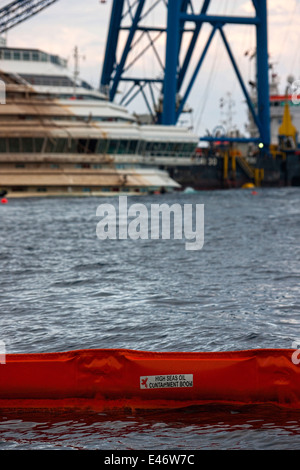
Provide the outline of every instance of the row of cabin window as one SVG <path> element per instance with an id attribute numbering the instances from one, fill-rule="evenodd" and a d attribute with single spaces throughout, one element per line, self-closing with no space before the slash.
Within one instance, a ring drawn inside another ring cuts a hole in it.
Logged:
<path id="1" fill-rule="evenodd" d="M 41 51 L 37 50 L 23 50 L 15 49 L 17 50 L 9 49 L 0 49 L 0 59 L 9 60 L 37 61 L 38 62 L 51 62 L 58 65 L 65 67 L 68 65 L 66 60 L 54 55 L 50 55 Z"/>
<path id="2" fill-rule="evenodd" d="M 149 192 L 149 188 L 131 187 L 92 187 L 94 188 L 88 187 L 84 187 L 82 188 L 72 187 L 67 188 L 63 187 L 59 188 L 51 187 L 53 188 L 41 187 L 35 187 L 16 186 L 8 189 L 13 192 L 25 192 L 29 191 L 32 192 L 37 192 L 41 193 L 50 191 L 52 193 L 59 191 L 69 192 L 71 193 L 72 191 L 77 192 L 81 191 L 86 193 L 94 191 L 95 192 L 136 192 L 136 193 L 143 192 Z M 160 190 L 160 187 L 153 187 L 152 191 L 156 190 Z"/>
<path id="3" fill-rule="evenodd" d="M 101 169 L 105 167 L 101 164 L 92 164 L 88 162 L 83 162 L 85 163 L 77 163 L 73 165 L 74 168 L 81 169 Z M 132 163 L 117 163 L 114 165 L 116 169 L 142 168 L 142 166 L 135 163 L 133 168 Z M 32 170 L 32 169 L 36 168 L 36 165 L 35 167 L 30 163 L 28 164 L 21 162 L 14 164 L 15 168 L 28 168 Z M 48 168 L 55 169 L 59 169 L 61 168 L 60 164 L 55 163 L 52 163 L 48 164 Z M 44 164 L 43 167 L 44 168 L 47 164 Z M 37 167 L 38 167 L 40 167 L 38 163 Z"/>
<path id="4" fill-rule="evenodd" d="M 21 74 L 22 78 L 23 78 L 28 82 L 33 85 L 48 86 L 73 87 L 75 82 L 67 76 L 40 75 L 28 74 Z M 87 82 L 81 81 L 79 85 L 84 88 L 91 90 L 92 88 Z"/>
<path id="5" fill-rule="evenodd" d="M 0 138 L 0 153 L 60 153 L 64 153 L 111 154 L 132 154 L 141 153 L 157 155 L 161 154 L 176 153 L 192 153 L 195 149 L 195 144 L 187 143 L 148 142 L 133 140 L 80 139 L 76 140 L 72 139 L 66 139 L 32 138 L 22 137 L 24 138 Z"/>

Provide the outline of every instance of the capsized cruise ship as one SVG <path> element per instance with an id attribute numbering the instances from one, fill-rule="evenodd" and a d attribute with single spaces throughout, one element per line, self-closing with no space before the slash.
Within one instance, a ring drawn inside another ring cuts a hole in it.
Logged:
<path id="1" fill-rule="evenodd" d="M 171 161 L 174 166 L 179 163 L 188 165 L 194 159 L 199 137 L 184 128 L 165 126 L 142 125 L 125 108 L 108 101 L 105 95 L 94 89 L 90 85 L 68 70 L 67 61 L 60 57 L 36 49 L 14 48 L 3 46 L 0 49 L 0 84 L 5 87 L 6 95 L 5 103 L 0 104 L 0 192 L 10 197 L 23 196 L 106 195 L 122 192 L 130 194 L 171 191 L 180 189 L 180 184 L 176 182 L 164 168 L 164 162 Z"/>

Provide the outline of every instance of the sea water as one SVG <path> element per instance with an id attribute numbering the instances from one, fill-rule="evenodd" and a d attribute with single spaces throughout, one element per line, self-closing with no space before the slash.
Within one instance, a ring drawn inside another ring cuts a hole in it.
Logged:
<path id="1" fill-rule="evenodd" d="M 130 203 L 155 204 L 204 204 L 204 243 L 201 250 L 186 251 L 184 239 L 98 239 L 96 229 L 99 219 L 95 213 L 100 203 L 118 204 L 118 195 L 111 198 L 35 198 L 9 199 L 8 204 L 0 205 L 0 254 L 1 266 L 0 289 L 0 338 L 8 353 L 28 353 L 62 351 L 90 348 L 126 348 L 153 351 L 223 351 L 260 348 L 290 348 L 300 335 L 300 250 L 299 246 L 300 220 L 300 188 L 234 190 L 167 194 L 128 198 Z M 233 409 L 190 409 L 175 411 L 130 413 L 125 411 L 116 413 L 70 412 L 66 413 L 0 412 L 0 449 L 179 449 L 298 449 L 300 442 L 300 413 L 266 409 Z"/>

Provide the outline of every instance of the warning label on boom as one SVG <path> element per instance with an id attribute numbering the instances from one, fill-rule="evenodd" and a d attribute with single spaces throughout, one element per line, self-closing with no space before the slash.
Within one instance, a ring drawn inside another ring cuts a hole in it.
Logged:
<path id="1" fill-rule="evenodd" d="M 150 376 L 146 376 L 140 377 L 140 389 L 149 389 L 172 388 L 182 388 L 193 387 L 193 374 L 176 374 L 172 375 L 166 375 Z"/>

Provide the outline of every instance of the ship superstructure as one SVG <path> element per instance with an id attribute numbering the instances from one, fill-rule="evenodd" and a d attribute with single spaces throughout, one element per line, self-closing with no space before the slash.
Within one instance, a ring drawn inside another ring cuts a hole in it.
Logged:
<path id="1" fill-rule="evenodd" d="M 0 131 L 0 188 L 13 195 L 109 194 L 121 191 L 132 193 L 177 189 L 181 186 L 169 176 L 168 172 L 162 169 L 162 165 L 166 159 L 174 164 L 179 161 L 191 162 L 199 139 L 186 129 L 173 126 L 152 126 L 139 124 L 136 118 L 123 107 L 108 101 L 105 95 L 94 89 L 86 82 L 72 75 L 68 70 L 66 60 L 39 50 L 1 47 L 0 52 L 0 62 L 1 78 L 6 84 L 6 104 L 0 107 L 1 126 Z"/>

